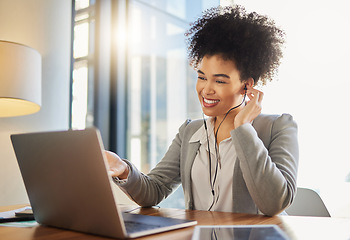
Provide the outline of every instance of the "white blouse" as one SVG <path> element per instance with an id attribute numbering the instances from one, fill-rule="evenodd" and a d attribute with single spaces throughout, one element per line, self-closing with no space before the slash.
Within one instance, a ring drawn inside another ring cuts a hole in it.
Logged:
<path id="1" fill-rule="evenodd" d="M 197 131 L 190 140 L 190 142 L 200 142 L 201 145 L 198 151 L 193 164 L 191 172 L 192 185 L 193 193 L 194 209 L 203 210 L 209 210 L 210 206 L 213 204 L 211 211 L 218 211 L 233 212 L 232 188 L 233 172 L 235 162 L 237 157 L 234 145 L 232 143 L 232 138 L 230 137 L 220 142 L 219 146 L 217 148 L 218 153 L 216 156 L 213 118 L 209 118 L 207 121 L 208 134 L 211 158 L 211 167 L 209 168 L 209 153 L 207 139 L 207 134 L 204 125 L 200 128 Z M 214 196 L 213 198 L 210 180 L 209 169 L 211 170 L 211 180 L 214 184 Z M 216 167 L 217 166 L 217 176 L 214 182 Z M 219 161 L 217 165 L 217 155 L 218 155 Z"/>

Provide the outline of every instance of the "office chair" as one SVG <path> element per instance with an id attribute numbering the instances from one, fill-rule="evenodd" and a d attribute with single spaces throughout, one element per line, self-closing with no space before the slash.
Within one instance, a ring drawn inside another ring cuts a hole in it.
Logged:
<path id="1" fill-rule="evenodd" d="M 311 189 L 305 188 L 299 188 L 298 186 L 296 195 L 294 200 L 292 204 L 284 211 L 286 211 L 288 215 L 297 216 L 311 216 L 326 217 L 330 217 L 330 215 L 326 207 L 318 193 Z"/>

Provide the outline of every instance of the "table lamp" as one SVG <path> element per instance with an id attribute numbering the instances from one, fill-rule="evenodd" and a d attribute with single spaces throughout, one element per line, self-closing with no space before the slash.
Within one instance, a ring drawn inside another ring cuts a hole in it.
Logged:
<path id="1" fill-rule="evenodd" d="M 32 114 L 39 111 L 41 106 L 41 57 L 38 51 L 22 44 L 0 40 L 0 117 L 8 117 Z"/>

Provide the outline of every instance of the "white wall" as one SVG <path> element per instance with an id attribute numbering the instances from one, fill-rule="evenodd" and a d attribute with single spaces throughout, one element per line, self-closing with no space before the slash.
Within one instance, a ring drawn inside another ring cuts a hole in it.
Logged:
<path id="1" fill-rule="evenodd" d="M 9 118 L 0 118 L 0 206 L 28 202 L 26 193 L 10 140 L 10 135 L 14 133 L 37 131 L 56 130 L 67 129 L 69 121 L 69 85 L 70 63 L 71 15 L 71 0 L 0 0 L 0 39 L 10 41 L 18 42 L 29 46 L 39 51 L 42 57 L 42 109 L 37 113 L 32 115 Z"/>

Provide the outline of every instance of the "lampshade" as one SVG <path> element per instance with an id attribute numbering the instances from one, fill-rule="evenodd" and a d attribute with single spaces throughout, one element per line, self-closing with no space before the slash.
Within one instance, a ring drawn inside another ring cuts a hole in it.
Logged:
<path id="1" fill-rule="evenodd" d="M 34 49 L 24 45 L 12 42 L 4 41 L 0 40 L 0 117 L 7 117 L 31 114 L 40 110 L 41 104 L 41 57 L 38 51 Z"/>

